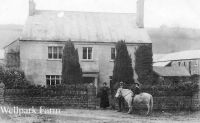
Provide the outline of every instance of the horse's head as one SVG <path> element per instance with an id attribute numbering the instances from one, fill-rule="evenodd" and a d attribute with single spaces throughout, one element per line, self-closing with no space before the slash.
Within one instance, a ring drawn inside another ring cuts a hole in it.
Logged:
<path id="1" fill-rule="evenodd" d="M 121 93 L 122 89 L 123 88 L 118 88 L 118 89 L 115 96 L 117 98 L 121 96 L 122 96 L 122 91 Z"/>

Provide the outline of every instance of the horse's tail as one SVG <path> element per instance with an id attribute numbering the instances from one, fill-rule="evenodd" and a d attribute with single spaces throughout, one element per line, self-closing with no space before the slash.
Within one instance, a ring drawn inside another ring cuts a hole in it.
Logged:
<path id="1" fill-rule="evenodd" d="M 153 97 L 151 95 L 150 100 L 150 112 L 152 112 L 153 108 Z"/>

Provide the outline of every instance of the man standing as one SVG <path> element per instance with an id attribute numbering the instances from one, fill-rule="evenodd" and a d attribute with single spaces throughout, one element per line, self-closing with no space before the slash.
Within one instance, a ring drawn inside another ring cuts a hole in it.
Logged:
<path id="1" fill-rule="evenodd" d="M 118 103 L 119 107 L 118 112 L 121 112 L 123 110 L 121 109 L 125 107 L 124 99 L 125 98 L 121 96 L 119 97 L 118 98 Z M 119 84 L 119 88 L 123 88 L 122 89 L 124 88 L 124 83 L 121 81 Z"/>

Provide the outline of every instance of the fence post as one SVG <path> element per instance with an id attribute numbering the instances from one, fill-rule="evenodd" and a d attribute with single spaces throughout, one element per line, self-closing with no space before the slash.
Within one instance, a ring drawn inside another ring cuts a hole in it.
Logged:
<path id="1" fill-rule="evenodd" d="M 3 104 L 4 102 L 4 90 L 5 86 L 3 82 L 1 82 L 0 85 L 0 104 Z"/>
<path id="2" fill-rule="evenodd" d="M 90 86 L 89 84 L 87 88 L 88 94 L 87 93 L 88 98 L 88 108 L 92 108 L 95 109 L 96 107 L 96 88 L 92 83 Z"/>

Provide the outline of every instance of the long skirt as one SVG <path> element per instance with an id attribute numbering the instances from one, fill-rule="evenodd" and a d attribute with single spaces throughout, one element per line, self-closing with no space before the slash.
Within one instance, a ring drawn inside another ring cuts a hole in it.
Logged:
<path id="1" fill-rule="evenodd" d="M 105 96 L 105 95 L 101 97 L 100 100 L 100 106 L 101 108 L 105 108 L 109 107 L 109 101 L 108 96 Z"/>

